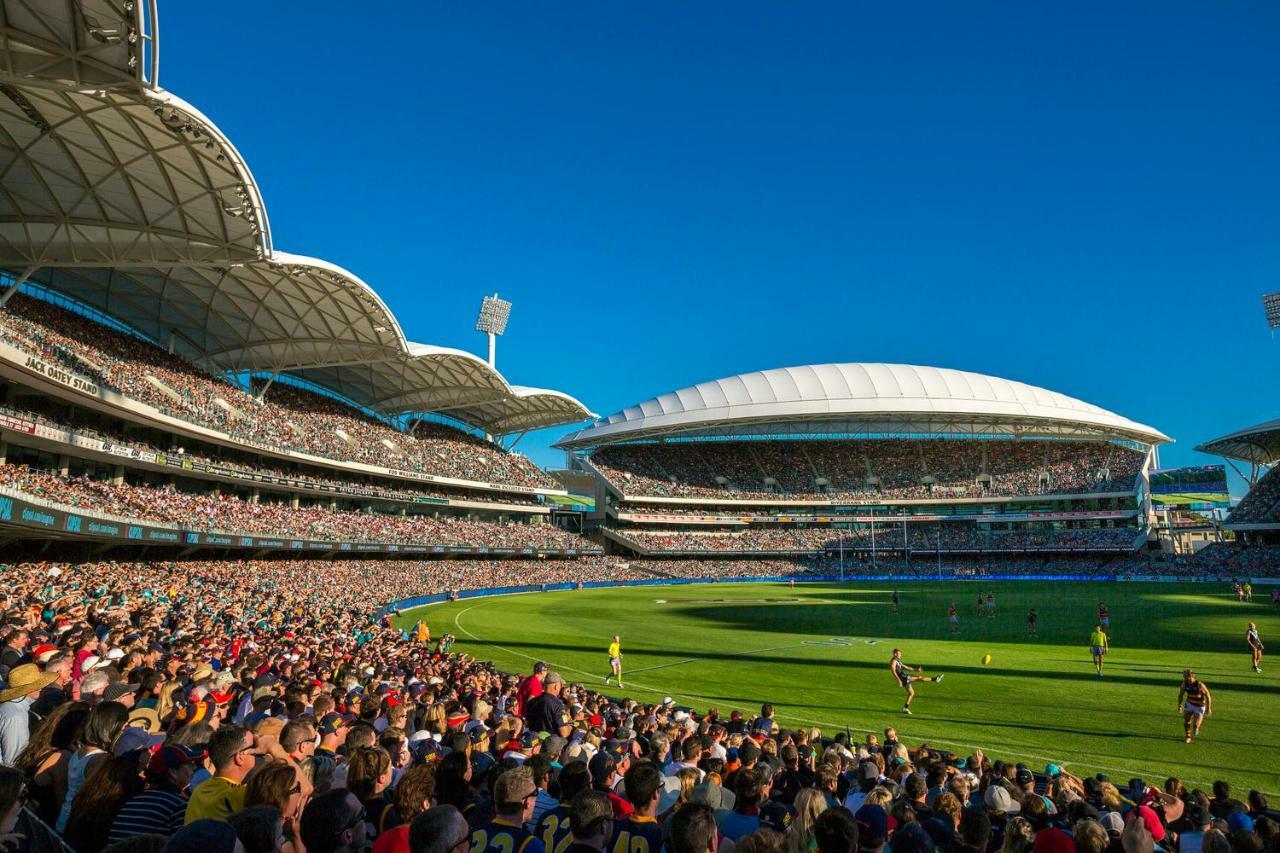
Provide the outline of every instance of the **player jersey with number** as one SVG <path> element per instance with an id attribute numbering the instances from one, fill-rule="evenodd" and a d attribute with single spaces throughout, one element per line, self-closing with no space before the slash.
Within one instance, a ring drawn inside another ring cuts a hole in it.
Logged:
<path id="1" fill-rule="evenodd" d="M 574 842 L 569 820 L 570 808 L 567 804 L 545 812 L 538 822 L 537 833 L 548 853 L 563 853 Z"/>
<path id="2" fill-rule="evenodd" d="M 654 818 L 633 816 L 616 824 L 612 840 L 606 849 L 607 853 L 659 853 L 663 849 L 664 837 L 663 829 Z"/>
<path id="3" fill-rule="evenodd" d="M 546 849 L 541 838 L 522 827 L 498 822 L 494 820 L 487 823 L 472 833 L 469 853 L 546 853 Z"/>

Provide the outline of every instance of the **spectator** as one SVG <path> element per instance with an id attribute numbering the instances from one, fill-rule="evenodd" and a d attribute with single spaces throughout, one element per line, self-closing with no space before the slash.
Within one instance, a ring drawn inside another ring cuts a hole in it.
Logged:
<path id="1" fill-rule="evenodd" d="M 43 688 L 52 682 L 56 676 L 41 672 L 36 665 L 27 663 L 16 666 L 8 674 L 8 686 L 0 691 L 0 764 L 14 765 L 30 739 L 29 719 L 31 707 Z"/>
<path id="2" fill-rule="evenodd" d="M 345 853 L 365 850 L 367 846 L 366 825 L 366 813 L 356 796 L 346 789 L 334 789 L 311 800 L 303 810 L 300 829 L 300 837 L 307 853 Z"/>
<path id="3" fill-rule="evenodd" d="M 257 747 L 255 735 L 239 726 L 231 724 L 221 727 L 215 732 L 208 746 L 208 759 L 213 768 L 213 776 L 193 790 L 185 814 L 185 823 L 189 824 L 202 819 L 224 820 L 244 806 L 247 791 L 243 781 L 255 764 L 253 753 Z"/>
<path id="4" fill-rule="evenodd" d="M 134 836 L 152 834 L 171 836 L 184 824 L 187 801 L 182 792 L 188 787 L 197 762 L 204 760 L 205 754 L 180 745 L 167 745 L 159 748 L 148 760 L 145 773 L 146 789 L 127 800 L 111 824 L 108 842 L 114 844 Z"/>

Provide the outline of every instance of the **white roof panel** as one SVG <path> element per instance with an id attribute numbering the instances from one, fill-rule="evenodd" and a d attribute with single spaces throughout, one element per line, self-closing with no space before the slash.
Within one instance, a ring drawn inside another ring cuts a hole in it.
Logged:
<path id="1" fill-rule="evenodd" d="M 562 439 L 557 446 L 574 447 L 679 434 L 732 435 L 735 431 L 758 432 L 766 425 L 842 422 L 841 429 L 882 432 L 1051 434 L 1124 438 L 1154 444 L 1171 440 L 1160 431 L 1069 396 L 1011 380 L 947 368 L 881 363 L 842 363 L 782 368 L 744 374 L 695 385 L 628 407 Z"/>

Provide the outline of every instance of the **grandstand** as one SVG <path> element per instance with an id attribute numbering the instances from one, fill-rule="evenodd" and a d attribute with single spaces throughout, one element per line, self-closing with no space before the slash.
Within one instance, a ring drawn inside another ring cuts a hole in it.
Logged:
<path id="1" fill-rule="evenodd" d="M 250 169 L 229 139 L 198 110 L 160 87 L 154 4 L 103 3 L 68 18 L 51 3 L 11 10 L 3 40 L 5 82 L 0 99 L 0 157 L 5 175 L 0 232 L 0 525 L 10 539 L 65 539 L 131 548 L 242 549 L 261 555 L 273 550 L 572 555 L 593 545 L 549 525 L 549 497 L 568 496 L 558 483 L 508 446 L 527 430 L 580 422 L 592 414 L 567 393 L 513 385 L 485 360 L 467 352 L 412 341 L 373 287 L 330 261 L 287 254 L 274 247 L 265 204 Z"/>
<path id="2" fill-rule="evenodd" d="M 1276 462 L 1280 460 L 1280 420 L 1274 420 L 1233 432 L 1225 436 L 1205 442 L 1196 448 L 1200 452 L 1221 456 L 1236 468 L 1250 486 L 1246 495 L 1229 513 L 1225 527 L 1235 531 L 1244 540 L 1257 543 L 1276 544 L 1280 539 L 1280 477 L 1276 476 Z M 1236 463 L 1243 463 L 1247 468 L 1247 473 L 1236 467 Z"/>
<path id="3" fill-rule="evenodd" d="M 761 371 L 687 387 L 630 407 L 566 436 L 556 445 L 566 450 L 570 467 L 596 474 L 607 515 L 601 534 L 616 552 L 642 556 L 737 555 L 911 555 L 1043 553 L 1132 553 L 1145 544 L 1149 506 L 1145 484 L 1154 448 L 1170 439 L 1157 430 L 1067 396 L 1004 379 L 947 369 L 886 364 L 829 364 Z"/>
<path id="4" fill-rule="evenodd" d="M 741 850 L 816 850 L 816 812 L 846 849 L 879 850 L 893 829 L 911 850 L 968 850 L 1072 850 L 1062 826 L 1092 838 L 1090 853 L 1120 848 L 1117 821 L 1161 836 L 1204 797 L 1172 778 L 1160 792 L 1067 770 L 1058 755 L 1094 747 L 1052 724 L 1084 691 L 1064 660 L 1032 688 L 1032 711 L 974 676 L 948 704 L 981 727 L 929 743 L 888 727 L 884 742 L 832 719 L 825 737 L 808 716 L 847 698 L 804 697 L 809 706 L 751 709 L 766 691 L 798 695 L 792 670 L 853 641 L 800 639 L 747 661 L 729 639 L 717 653 L 694 625 L 698 655 L 643 664 L 642 637 L 676 654 L 650 599 L 582 606 L 604 588 L 733 579 L 829 579 L 838 571 L 904 573 L 923 555 L 960 577 L 975 573 L 974 555 L 993 576 L 1110 580 L 1121 574 L 1147 575 L 1145 477 L 1163 433 L 1060 394 L 973 373 L 895 365 L 822 365 L 752 374 L 686 388 L 600 420 L 562 439 L 573 469 L 558 481 L 510 448 L 526 430 L 582 423 L 594 415 L 569 394 L 519 386 L 471 353 L 411 341 L 373 288 L 337 265 L 276 250 L 258 184 L 228 138 L 195 108 L 160 88 L 156 0 L 0 0 L 0 544 L 5 603 L 0 632 L 0 829 L 7 850 L 382 850 L 486 848 L 485 823 L 513 799 L 560 821 L 547 848 L 568 849 L 570 785 L 595 785 L 606 811 L 660 808 L 653 847 L 619 836 L 603 849 L 666 850 L 680 809 L 705 812 L 703 851 L 720 822 L 776 821 L 787 842 L 737 832 Z M 1158 570 L 1181 579 L 1275 572 L 1275 551 L 1213 548 Z M 1230 755 L 1230 772 L 1270 785 L 1265 724 L 1224 720 L 1225 742 L 1262 741 Z M 550 523 L 590 477 L 607 521 L 593 540 Z M 606 630 L 626 633 L 630 699 L 598 691 Z M 470 597 L 540 591 L 482 611 L 498 623 L 490 644 L 458 620 Z M 659 681 L 637 688 L 632 671 L 664 679 L 699 663 L 690 698 L 724 708 L 678 708 Z M 1035 714 L 1056 758 L 1040 773 L 1037 741 L 1004 736 L 1022 712 Z M 1146 694 L 1129 693 L 1119 718 L 1143 768 L 1166 763 L 1127 721 Z M 1247 804 L 1260 829 L 1231 832 L 1240 849 L 1260 852 L 1267 802 L 1254 790 Z M 879 683 L 842 668 L 859 695 L 855 725 L 868 726 Z M 1130 758 L 1110 743 L 1085 759 L 1119 780 Z M 557 672 L 518 677 L 537 656 L 582 682 L 556 688 Z M 990 828 L 1021 820 L 1025 844 L 997 844 Z M 1245 808 L 1215 786 L 1215 804 L 1238 825 Z M 978 650 L 944 664 L 962 685 Z M 1003 641 L 1009 676 L 1031 674 Z M 884 646 L 861 645 L 882 675 Z M 461 655 L 441 627 L 467 634 Z"/>

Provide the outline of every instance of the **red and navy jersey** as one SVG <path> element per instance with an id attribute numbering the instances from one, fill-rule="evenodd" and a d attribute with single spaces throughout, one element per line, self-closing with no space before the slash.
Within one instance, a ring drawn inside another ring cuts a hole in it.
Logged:
<path id="1" fill-rule="evenodd" d="M 469 853 L 546 853 L 546 848 L 538 836 L 522 827 L 498 822 L 494 820 L 486 823 L 472 833 Z"/>
<path id="2" fill-rule="evenodd" d="M 953 605 L 948 608 L 948 616 L 955 617 L 957 613 L 956 607 Z"/>
<path id="3" fill-rule="evenodd" d="M 562 853 L 574 842 L 569 820 L 570 808 L 567 804 L 559 806 L 544 813 L 537 823 L 536 832 L 548 853 Z"/>
<path id="4" fill-rule="evenodd" d="M 1184 681 L 1183 689 L 1185 694 L 1185 701 L 1190 704 L 1201 706 L 1205 705 L 1206 697 L 1204 686 L 1202 682 L 1198 680 L 1193 682 L 1189 681 Z"/>
<path id="5" fill-rule="evenodd" d="M 633 815 L 617 823 L 610 844 L 606 849 L 607 853 L 660 853 L 664 844 L 663 828 L 655 819 Z"/>
<path id="6" fill-rule="evenodd" d="M 1109 615 L 1109 610 L 1106 606 L 1100 605 L 1098 608 L 1098 613 L 1099 619 L 1106 619 Z"/>

